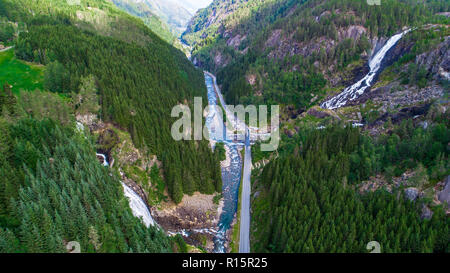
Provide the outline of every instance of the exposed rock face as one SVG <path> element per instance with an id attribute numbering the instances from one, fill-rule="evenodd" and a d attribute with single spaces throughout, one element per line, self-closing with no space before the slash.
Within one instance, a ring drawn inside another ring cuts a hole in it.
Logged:
<path id="1" fill-rule="evenodd" d="M 408 41 L 404 39 L 400 39 L 395 46 L 392 47 L 386 54 L 381 64 L 382 69 L 386 67 L 391 65 L 401 57 L 410 51 L 414 44 L 413 42 Z M 386 43 L 390 37 L 374 37 L 371 41 L 372 46 L 371 57 L 373 57 Z"/>
<path id="2" fill-rule="evenodd" d="M 450 208 L 450 177 L 449 175 L 446 179 L 444 186 L 444 189 L 439 193 L 438 197 L 439 201 L 447 205 L 447 208 Z"/>
<path id="3" fill-rule="evenodd" d="M 416 188 L 408 188 L 406 189 L 405 190 L 405 196 L 408 200 L 413 201 L 415 201 L 419 196 L 419 190 Z"/>
<path id="4" fill-rule="evenodd" d="M 97 159 L 101 165 L 104 165 L 105 163 L 105 158 L 103 156 L 97 155 L 97 157 L 96 155 Z M 105 157 L 107 158 L 106 155 Z"/>
<path id="5" fill-rule="evenodd" d="M 367 192 L 373 192 L 380 189 L 384 189 L 389 192 L 392 193 L 392 185 L 388 183 L 382 175 L 378 175 L 375 177 L 371 177 L 370 180 L 362 182 L 358 187 L 358 189 L 359 193 L 363 194 Z"/>
<path id="6" fill-rule="evenodd" d="M 338 32 L 339 38 L 341 40 L 346 39 L 359 40 L 363 35 L 367 33 L 367 29 L 362 26 L 356 25 L 352 25 L 354 26 L 349 26 L 349 27 Z"/>
<path id="7" fill-rule="evenodd" d="M 152 214 L 156 221 L 168 232 L 179 232 L 184 230 L 190 233 L 184 235 L 187 242 L 198 246 L 202 245 L 202 238 L 206 238 L 207 249 L 212 251 L 214 247 L 213 240 L 212 242 L 213 236 L 209 231 L 212 229 L 216 229 L 223 206 L 222 200 L 219 204 L 214 204 L 213 199 L 215 195 L 208 195 L 196 193 L 192 196 L 185 195 L 180 204 L 177 205 L 172 202 L 164 203 L 159 209 L 153 208 L 152 210 Z M 199 232 L 199 230 L 206 230 L 206 232 Z"/>
<path id="8" fill-rule="evenodd" d="M 236 50 L 238 50 L 239 46 L 241 45 L 242 41 L 246 39 L 246 37 L 244 34 L 243 36 L 239 34 L 231 38 L 227 41 L 227 45 L 234 48 Z"/>
<path id="9" fill-rule="evenodd" d="M 265 48 L 274 47 L 280 44 L 281 40 L 282 29 L 278 29 L 276 31 L 275 29 L 267 40 L 265 44 Z"/>
<path id="10" fill-rule="evenodd" d="M 148 201 L 148 195 L 142 187 L 143 186 L 138 185 L 135 181 L 130 179 L 127 177 L 121 172 L 120 174 L 121 176 L 122 182 L 124 183 L 136 193 L 144 202 L 147 206 L 150 211 L 151 208 Z"/>
<path id="11" fill-rule="evenodd" d="M 446 91 L 443 86 L 436 83 L 440 80 L 450 80 L 450 37 L 446 37 L 444 41 L 439 44 L 435 48 L 416 57 L 415 63 L 420 67 L 424 68 L 432 75 L 434 81 L 427 85 L 427 87 L 421 89 L 415 86 L 403 86 L 396 82 L 392 82 L 384 86 L 372 89 L 366 92 L 357 99 L 348 105 L 358 105 L 370 100 L 377 104 L 381 104 L 384 109 L 393 109 L 399 105 L 404 106 L 417 105 L 431 100 L 440 98 L 444 95 Z M 401 40 L 387 55 L 386 59 L 382 66 L 387 66 L 391 64 L 401 56 L 410 50 L 413 44 L 410 42 Z"/>
<path id="12" fill-rule="evenodd" d="M 119 137 L 116 132 L 109 128 L 102 130 L 97 141 L 97 144 L 101 147 L 100 150 L 101 152 L 109 155 L 112 148 L 119 143 Z"/>
<path id="13" fill-rule="evenodd" d="M 399 112 L 395 113 L 389 113 L 387 112 L 371 124 L 369 125 L 374 126 L 380 125 L 386 121 L 390 118 L 393 123 L 398 123 L 405 119 L 412 118 L 412 119 L 417 116 L 422 116 L 427 114 L 431 106 L 431 104 L 424 104 L 426 105 L 419 106 L 407 107 L 400 110 Z"/>
<path id="14" fill-rule="evenodd" d="M 450 12 L 439 12 L 441 13 L 437 13 L 437 15 L 445 16 L 446 17 L 450 17 Z"/>
<path id="15" fill-rule="evenodd" d="M 337 34 L 335 39 L 325 36 L 315 38 L 309 41 L 296 41 L 294 33 L 285 33 L 280 29 L 274 30 L 269 36 L 264 45 L 263 51 L 271 49 L 267 56 L 270 59 L 280 60 L 288 56 L 300 55 L 306 58 L 314 54 L 321 54 L 325 53 L 326 56 L 332 56 L 337 45 L 347 39 L 355 41 L 360 41 L 362 37 L 368 35 L 367 29 L 360 25 L 352 25 L 347 27 L 338 29 Z M 334 63 L 325 65 L 319 61 L 314 64 L 318 70 L 320 70 L 327 81 L 332 86 L 350 85 L 363 77 L 368 73 L 369 69 L 367 61 L 369 57 L 367 52 L 361 52 L 361 57 L 364 61 L 364 65 L 358 65 L 350 71 L 343 71 L 338 68 L 336 59 Z M 295 65 L 291 68 L 287 68 L 293 71 L 299 70 Z M 329 14 L 325 11 L 317 20 Z M 374 41 L 375 45 L 379 42 L 381 45 L 382 39 Z"/>
<path id="16" fill-rule="evenodd" d="M 424 53 L 416 57 L 416 64 L 423 67 L 427 70 L 433 75 L 434 79 L 438 80 L 441 79 L 450 80 L 450 37 L 446 37 L 444 42 L 440 43 L 435 49 L 429 52 Z"/>
<path id="17" fill-rule="evenodd" d="M 337 119 L 340 119 L 334 111 L 326 109 L 321 109 L 320 107 L 316 106 L 311 108 L 307 111 L 307 115 L 308 114 L 315 117 L 323 119 L 322 118 L 330 117 L 331 116 Z"/>
<path id="18" fill-rule="evenodd" d="M 296 133 L 295 130 L 290 130 L 286 128 L 285 127 L 284 132 L 289 138 L 292 138 L 295 134 Z"/>
<path id="19" fill-rule="evenodd" d="M 207 28 L 215 24 L 218 28 L 217 34 L 221 34 L 225 37 L 230 38 L 232 31 L 223 27 L 227 18 L 236 10 L 238 9 L 240 5 L 243 0 L 225 0 L 223 1 L 213 1 L 210 6 L 201 11 L 197 14 L 198 18 L 192 18 L 181 38 L 187 42 L 189 42 L 190 35 L 201 34 L 202 38 L 208 37 Z"/>
<path id="20" fill-rule="evenodd" d="M 98 127 L 98 120 L 97 115 L 92 114 L 88 114 L 86 115 L 77 115 L 76 118 L 77 121 L 89 127 L 91 130 L 96 128 L 91 128 L 94 126 Z"/>
<path id="21" fill-rule="evenodd" d="M 386 109 L 392 109 L 398 106 L 398 105 L 402 106 L 415 105 L 435 99 L 440 98 L 444 95 L 445 91 L 443 87 L 439 85 L 433 84 L 421 89 L 413 86 L 407 86 L 402 90 L 398 90 L 400 85 L 396 81 L 385 86 L 379 87 L 365 93 L 355 100 L 349 103 L 348 105 L 357 105 L 362 104 L 368 101 L 368 100 L 372 100 L 374 103 L 382 105 Z"/>
<path id="22" fill-rule="evenodd" d="M 294 41 L 292 37 L 282 37 L 281 31 L 274 31 L 271 36 L 268 40 L 265 45 L 265 49 L 274 48 L 268 55 L 269 59 L 282 59 L 287 56 L 292 56 L 296 55 L 309 56 L 314 53 L 319 53 L 322 47 L 324 48 L 327 53 L 337 44 L 336 41 L 323 37 L 310 41 L 306 43 L 302 43 Z"/>
<path id="23" fill-rule="evenodd" d="M 433 211 L 427 206 L 424 203 L 422 206 L 422 210 L 421 219 L 425 219 L 427 220 L 431 219 L 433 215 Z"/>
<path id="24" fill-rule="evenodd" d="M 299 116 L 303 114 L 305 110 L 301 109 L 297 109 L 293 106 L 291 105 L 286 107 L 282 110 L 286 113 L 286 121 L 290 119 L 294 120 Z M 315 108 L 314 110 L 311 111 L 317 110 L 318 111 L 323 111 L 319 108 Z M 328 114 L 331 115 L 331 114 L 332 113 Z M 283 117 L 282 120 L 284 120 Z"/>
<path id="25" fill-rule="evenodd" d="M 399 177 L 393 177 L 391 182 L 388 182 L 384 176 L 380 174 L 374 177 L 370 177 L 368 181 L 363 181 L 358 187 L 360 193 L 371 191 L 373 192 L 380 189 L 384 189 L 392 193 L 393 189 L 396 189 L 402 186 L 407 186 L 410 180 L 415 174 L 415 173 L 411 171 L 407 171 Z M 422 195 L 418 189 L 410 187 L 409 191 L 410 193 L 409 197 L 416 197 L 413 199 L 416 199 Z M 406 195 L 406 190 L 405 193 Z"/>
<path id="26" fill-rule="evenodd" d="M 249 84 L 253 86 L 255 85 L 257 80 L 257 76 L 253 74 L 249 74 L 251 75 L 246 75 L 246 79 Z"/>
<path id="27" fill-rule="evenodd" d="M 226 60 L 226 59 L 222 54 L 220 51 L 217 51 L 216 53 L 215 51 L 214 62 L 216 68 L 220 68 L 225 66 L 230 62 Z"/>
<path id="28" fill-rule="evenodd" d="M 387 42 L 388 38 L 384 37 L 373 37 L 370 42 L 371 42 L 372 48 L 371 52 L 371 56 L 375 55 L 384 45 Z"/>
<path id="29" fill-rule="evenodd" d="M 281 29 L 274 30 L 265 43 L 265 49 L 274 48 L 268 55 L 269 58 L 280 59 L 284 58 L 286 56 L 301 55 L 306 57 L 314 53 L 319 53 L 322 47 L 327 54 L 340 42 L 346 39 L 360 40 L 362 36 L 366 34 L 367 30 L 362 26 L 357 25 L 353 25 L 338 30 L 337 37 L 337 41 L 326 37 L 322 37 L 306 42 L 301 43 L 295 40 L 293 34 L 285 34 L 284 36 Z"/>
<path id="30" fill-rule="evenodd" d="M 219 205 L 213 203 L 214 195 L 208 195 L 196 193 L 192 196 L 185 195 L 180 204 L 177 205 L 171 202 L 162 205 L 161 209 L 153 211 L 155 216 L 160 219 L 159 223 L 163 226 L 167 226 L 167 230 L 192 229 L 198 229 L 215 227 L 215 224 L 217 224 L 218 218 Z"/>

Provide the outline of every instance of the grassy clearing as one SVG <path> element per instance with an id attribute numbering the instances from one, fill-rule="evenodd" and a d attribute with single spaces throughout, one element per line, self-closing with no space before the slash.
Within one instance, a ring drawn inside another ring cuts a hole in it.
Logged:
<path id="1" fill-rule="evenodd" d="M 44 66 L 37 65 L 24 62 L 19 60 L 14 57 L 14 50 L 12 49 L 0 53 L 0 84 L 2 85 L 6 82 L 13 86 L 12 91 L 17 95 L 19 94 L 21 89 L 31 91 L 38 89 L 43 90 L 44 70 Z"/>
<path id="2" fill-rule="evenodd" d="M 187 247 L 188 253 L 206 253 L 208 252 L 203 249 L 192 245 L 187 244 Z"/>

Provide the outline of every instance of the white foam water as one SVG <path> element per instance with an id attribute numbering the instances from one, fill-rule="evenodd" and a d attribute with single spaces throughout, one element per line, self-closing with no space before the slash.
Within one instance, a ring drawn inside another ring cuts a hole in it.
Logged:
<path id="1" fill-rule="evenodd" d="M 151 215 L 150 211 L 145 203 L 138 194 L 135 193 L 134 190 L 127 186 L 125 183 L 121 182 L 124 189 L 124 193 L 125 195 L 129 200 L 129 204 L 131 209 L 134 216 L 138 218 L 141 218 L 143 222 L 147 227 L 151 226 L 155 226 L 155 222 Z"/>
<path id="2" fill-rule="evenodd" d="M 354 100 L 363 94 L 372 84 L 374 79 L 380 71 L 382 62 L 389 51 L 392 47 L 394 47 L 401 38 L 411 30 L 409 29 L 401 33 L 395 35 L 390 38 L 386 43 L 375 55 L 369 62 L 370 71 L 365 77 L 353 85 L 348 87 L 342 92 L 336 96 L 328 100 L 321 104 L 321 107 L 325 109 L 334 109 L 339 108 L 346 105 L 348 101 Z"/>
<path id="3" fill-rule="evenodd" d="M 107 160 L 106 156 L 103 154 L 97 153 L 96 156 L 99 157 L 103 158 L 103 166 L 107 166 L 105 167 L 109 166 L 109 162 Z"/>
<path id="4" fill-rule="evenodd" d="M 135 191 L 125 184 L 126 183 L 121 182 L 123 187 L 125 196 L 128 198 L 130 207 L 134 216 L 141 219 L 147 227 L 151 226 L 155 226 L 156 223 L 152 217 L 148 207 L 142 199 Z M 103 158 L 103 166 L 109 166 L 106 155 L 98 153 L 97 152 L 96 156 Z"/>

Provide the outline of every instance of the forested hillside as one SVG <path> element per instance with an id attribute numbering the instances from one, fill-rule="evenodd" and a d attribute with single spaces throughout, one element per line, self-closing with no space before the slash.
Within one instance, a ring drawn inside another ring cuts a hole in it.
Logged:
<path id="1" fill-rule="evenodd" d="M 137 43 L 143 45 L 151 41 L 152 32 L 145 26 L 141 20 L 125 13 L 116 8 L 111 2 L 104 0 L 96 0 L 92 1 L 82 0 L 78 1 L 50 0 L 34 1 L 36 0 L 2 0 L 0 4 L 2 8 L 0 12 L 0 16 L 6 17 L 12 22 L 22 23 L 26 22 L 44 20 L 47 16 L 55 19 L 55 22 L 74 25 L 81 29 L 95 32 L 99 35 L 113 37 L 124 41 Z"/>
<path id="2" fill-rule="evenodd" d="M 153 13 L 157 15 L 164 23 L 168 25 L 172 34 L 177 38 L 183 32 L 188 22 L 193 15 L 193 12 L 188 10 L 189 4 L 179 0 L 114 0 L 115 3 L 126 3 L 129 5 L 136 6 L 140 11 L 145 10 L 149 10 Z"/>
<path id="3" fill-rule="evenodd" d="M 38 121 L 34 119 L 25 118 L 13 124 L 6 122 L 2 116 L 0 122 L 0 149 L 3 155 L 0 160 L 0 253 L 30 252 L 39 253 L 47 252 L 54 253 L 67 252 L 66 245 L 70 240 L 80 242 L 81 252 L 172 252 L 172 243 L 162 231 L 153 227 L 147 228 L 139 219 L 134 217 L 123 194 L 123 189 L 116 176 L 111 176 L 108 169 L 100 165 L 93 152 L 94 146 L 79 133 L 75 133 L 73 129 L 59 125 L 51 120 Z"/>
<path id="4" fill-rule="evenodd" d="M 121 9 L 129 13 L 142 19 L 147 26 L 155 33 L 157 34 L 168 43 L 173 44 L 176 40 L 175 35 L 171 31 L 170 27 L 157 16 L 151 8 L 144 3 L 139 1 L 131 0 L 113 0 L 114 4 Z"/>
<path id="5" fill-rule="evenodd" d="M 198 13 L 191 22 L 182 38 L 194 47 L 193 57 L 194 63 L 216 73 L 228 102 L 249 104 L 278 103 L 285 105 L 292 105 L 298 109 L 305 109 L 315 104 L 328 95 L 340 91 L 363 71 L 370 55 L 389 37 L 406 27 L 420 27 L 427 23 L 448 24 L 448 19 L 435 13 L 449 11 L 449 2 L 443 1 L 385 1 L 379 6 L 370 6 L 364 1 L 354 0 L 312 1 L 272 0 L 229 1 L 225 0 L 216 0 L 212 5 Z"/>
<path id="6" fill-rule="evenodd" d="M 21 33 L 16 43 L 16 56 L 23 60 L 37 62 L 57 70 L 50 79 L 53 83 L 50 91 L 64 93 L 77 92 L 81 77 L 91 75 L 95 77 L 101 102 L 100 114 L 104 121 L 111 121 L 129 131 L 137 148 L 147 148 L 149 153 L 157 155 L 163 162 L 168 190 L 172 198 L 179 203 L 184 192 L 191 193 L 198 190 L 207 194 L 221 189 L 221 178 L 218 169 L 218 162 L 211 152 L 207 142 L 175 142 L 169 133 L 173 121 L 170 117 L 171 108 L 179 103 L 191 102 L 194 96 L 205 97 L 205 87 L 202 73 L 194 68 L 182 53 L 164 42 L 146 28 L 141 21 L 135 28 L 142 29 L 145 39 L 149 42 L 142 46 L 80 30 L 76 21 L 72 24 L 65 15 L 55 18 L 43 16 L 37 17 L 28 17 L 16 14 L 9 19 L 27 18 L 28 31 Z M 129 18 L 126 14 L 113 10 L 122 16 Z M 117 30 L 118 34 L 113 36 L 122 37 L 121 31 Z M 135 33 L 126 34 L 134 37 Z M 7 14 L 13 14 L 7 9 Z"/>
<path id="7" fill-rule="evenodd" d="M 90 136 L 75 130 L 75 116 L 89 115 L 98 116 L 102 121 L 129 133 L 134 145 L 146 156 L 156 156 L 162 162 L 161 171 L 168 194 L 177 204 L 185 194 L 199 192 L 211 194 L 222 189 L 219 159 L 211 150 L 207 141 L 175 142 L 169 132 L 173 121 L 170 114 L 173 106 L 182 103 L 191 106 L 194 96 L 205 97 L 206 92 L 202 71 L 195 68 L 182 53 L 154 34 L 142 21 L 121 11 L 109 1 L 97 0 L 73 2 L 65 1 L 0 0 L 1 33 L 5 33 L 0 42 L 15 47 L 0 53 L 2 87 L 0 99 L 1 120 L 0 146 L 5 157 L 1 157 L 0 170 L 2 176 L 0 186 L 0 252 L 66 252 L 65 244 L 70 241 L 80 241 L 83 252 L 172 252 L 174 242 L 156 228 L 146 228 L 141 221 L 132 215 L 119 182 L 119 175 L 102 166 L 95 156 L 96 146 Z"/>
<path id="8" fill-rule="evenodd" d="M 210 6 L 199 11 L 189 24 L 181 39 L 193 47 L 192 62 L 174 46 L 178 41 L 167 25 L 179 32 L 189 16 L 190 0 L 169 0 L 0 0 L 0 189 L 0 252 L 71 252 L 66 247 L 69 242 L 79 242 L 83 252 L 187 252 L 187 243 L 208 251 L 236 248 L 240 226 L 234 223 L 249 223 L 234 215 L 236 205 L 249 215 L 251 252 L 345 252 L 367 252 L 367 242 L 380 242 L 382 252 L 450 252 L 450 230 L 449 91 L 450 83 L 450 1 L 383 0 L 379 7 L 359 0 L 214 0 Z M 171 134 L 173 106 L 181 104 L 193 107 L 194 97 L 201 97 L 205 107 L 207 93 L 203 68 L 214 73 L 228 104 L 281 105 L 279 150 L 262 153 L 259 140 L 251 143 L 251 153 L 240 159 L 230 143 L 220 144 L 212 151 L 209 141 L 175 141 Z M 334 108 L 323 106 L 325 102 L 370 74 L 374 57 L 400 32 L 402 37 L 386 51 L 371 84 L 354 99 Z M 244 211 L 248 200 L 227 199 L 239 179 L 240 169 L 251 170 L 251 208 Z M 121 182 L 136 194 L 148 218 L 160 225 L 148 227 L 134 215 L 135 209 L 125 198 Z M 223 229 L 224 219 L 233 223 L 228 231 Z M 222 174 L 226 183 L 222 189 Z"/>
<path id="9" fill-rule="evenodd" d="M 261 174 L 254 173 L 253 191 L 258 193 L 252 201 L 252 247 L 254 252 L 327 252 L 346 252 L 355 253 L 365 252 L 367 243 L 375 240 L 381 244 L 383 253 L 416 252 L 449 252 L 449 235 L 450 219 L 446 216 L 442 206 L 434 207 L 432 217 L 424 219 L 423 208 L 435 198 L 427 193 L 426 199 L 412 201 L 402 191 L 409 187 L 432 190 L 435 184 L 448 174 L 448 151 L 446 147 L 449 140 L 448 115 L 440 122 L 438 118 L 430 129 L 415 128 L 411 122 L 406 122 L 395 128 L 392 135 L 373 139 L 363 134 L 357 128 L 336 126 L 321 130 L 303 128 L 301 132 L 293 138 L 285 141 L 279 153 L 279 157 L 264 167 Z M 376 191 L 358 192 L 364 180 L 377 173 L 384 172 L 390 173 L 390 179 L 410 168 L 422 168 L 427 167 L 425 173 L 419 172 L 399 187 L 383 187 Z"/>

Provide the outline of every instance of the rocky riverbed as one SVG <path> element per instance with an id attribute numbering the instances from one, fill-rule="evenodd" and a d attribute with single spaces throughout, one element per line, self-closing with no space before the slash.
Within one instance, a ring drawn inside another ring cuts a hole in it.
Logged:
<path id="1" fill-rule="evenodd" d="M 170 234 L 181 234 L 189 244 L 205 248 L 208 252 L 212 252 L 214 248 L 213 238 L 216 231 L 219 219 L 223 206 L 223 201 L 219 201 L 218 204 L 214 202 L 215 195 L 207 195 L 199 193 L 195 193 L 191 196 L 185 195 L 180 204 L 176 204 L 170 201 L 162 204 L 157 208 L 152 208 L 152 215 L 161 227 Z"/>

